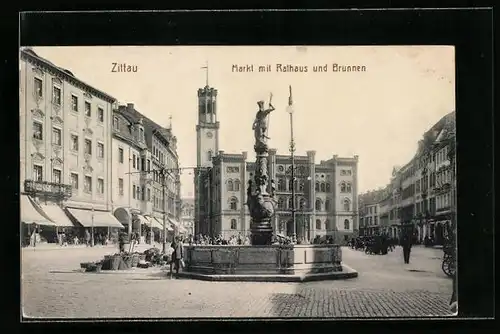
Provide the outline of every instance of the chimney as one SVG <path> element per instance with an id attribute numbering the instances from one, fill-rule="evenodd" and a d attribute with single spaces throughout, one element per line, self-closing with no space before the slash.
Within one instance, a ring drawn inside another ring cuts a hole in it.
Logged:
<path id="1" fill-rule="evenodd" d="M 134 111 L 134 103 L 127 103 L 127 111 L 132 112 L 130 111 Z"/>

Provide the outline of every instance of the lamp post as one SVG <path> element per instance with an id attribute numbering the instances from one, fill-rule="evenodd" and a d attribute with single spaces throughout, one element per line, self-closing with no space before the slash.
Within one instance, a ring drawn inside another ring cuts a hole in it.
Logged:
<path id="1" fill-rule="evenodd" d="M 293 235 L 297 236 L 296 235 L 296 225 L 295 192 L 295 163 L 294 158 L 295 146 L 293 130 L 293 115 L 294 109 L 293 111 L 292 89 L 290 84 L 289 89 L 289 101 L 288 105 L 287 110 L 290 116 L 290 148 L 289 146 L 291 160 L 291 164 L 292 196 L 292 209 L 291 207 L 293 230 Z"/>
<path id="2" fill-rule="evenodd" d="M 162 196 L 163 216 L 163 230 L 162 249 L 163 253 L 166 253 L 166 240 L 167 232 L 166 211 L 165 190 L 165 179 L 167 175 L 167 171 L 164 167 L 160 172 L 161 179 L 162 185 Z"/>
<path id="3" fill-rule="evenodd" d="M 92 215 L 91 219 L 92 223 L 91 228 L 91 245 L 93 248 L 94 244 L 94 208 L 92 205 Z"/>

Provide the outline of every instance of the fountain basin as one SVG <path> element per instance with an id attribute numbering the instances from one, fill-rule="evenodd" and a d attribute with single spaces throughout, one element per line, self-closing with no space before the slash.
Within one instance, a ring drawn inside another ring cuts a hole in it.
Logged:
<path id="1" fill-rule="evenodd" d="M 279 245 L 245 246 L 215 245 L 189 246 L 185 248 L 185 267 L 180 276 L 205 280 L 232 281 L 257 281 L 280 282 L 298 282 L 314 280 L 343 279 L 357 277 L 358 273 L 353 269 L 342 263 L 342 252 L 339 245 L 329 245 Z"/>

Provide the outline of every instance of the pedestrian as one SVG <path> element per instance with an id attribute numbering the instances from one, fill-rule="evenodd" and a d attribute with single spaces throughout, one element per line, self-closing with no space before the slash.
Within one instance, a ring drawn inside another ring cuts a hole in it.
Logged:
<path id="1" fill-rule="evenodd" d="M 183 262 L 183 246 L 181 241 L 179 237 L 175 237 L 173 243 L 172 241 L 171 248 L 173 249 L 171 261 L 170 266 L 170 278 L 172 278 L 173 274 L 173 269 L 175 269 L 176 273 L 175 278 L 178 279 L 179 271 L 180 267 Z"/>
<path id="2" fill-rule="evenodd" d="M 411 243 L 411 238 L 406 234 L 405 234 L 402 239 L 403 254 L 404 258 L 404 262 L 405 264 L 409 264 L 411 249 L 412 244 Z"/>
<path id="3" fill-rule="evenodd" d="M 453 284 L 452 282 L 453 287 L 452 294 L 450 302 L 450 308 L 451 312 L 456 313 L 458 309 L 457 304 L 457 297 L 456 295 L 457 289 L 456 270 L 452 277 L 453 281 Z"/>
<path id="4" fill-rule="evenodd" d="M 90 234 L 88 230 L 86 228 L 85 233 L 85 238 L 86 246 L 89 247 L 90 243 Z"/>
<path id="5" fill-rule="evenodd" d="M 120 253 L 123 253 L 125 251 L 124 247 L 125 243 L 126 233 L 124 232 L 120 232 L 118 236 L 119 250 Z"/>

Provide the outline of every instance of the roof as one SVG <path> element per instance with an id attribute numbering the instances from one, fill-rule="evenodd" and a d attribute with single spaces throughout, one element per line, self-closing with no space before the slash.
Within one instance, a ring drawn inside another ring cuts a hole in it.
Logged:
<path id="1" fill-rule="evenodd" d="M 111 102 L 115 102 L 117 99 L 108 94 L 92 86 L 77 78 L 72 72 L 67 69 L 62 68 L 56 65 L 50 61 L 38 55 L 30 48 L 21 49 L 21 58 L 25 57 L 40 62 L 45 65 L 51 68 L 57 72 L 68 80 L 71 80 L 85 87 L 89 90 L 95 95 L 99 96 Z"/>
<path id="2" fill-rule="evenodd" d="M 389 192 L 389 188 L 387 185 L 385 188 L 369 191 L 358 196 L 360 204 L 360 206 L 363 205 L 373 205 L 381 202 L 387 199 Z"/>
<path id="3" fill-rule="evenodd" d="M 169 147 L 171 143 L 177 139 L 173 136 L 172 131 L 161 126 L 152 120 L 136 110 L 133 105 L 128 106 L 120 105 L 118 109 L 118 112 L 128 118 L 135 123 L 142 119 L 142 122 L 144 127 L 146 143 L 149 148 L 153 147 L 152 146 L 152 138 L 153 134 L 158 134 L 167 144 Z M 172 148 L 172 152 L 177 156 L 176 148 Z"/>

